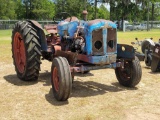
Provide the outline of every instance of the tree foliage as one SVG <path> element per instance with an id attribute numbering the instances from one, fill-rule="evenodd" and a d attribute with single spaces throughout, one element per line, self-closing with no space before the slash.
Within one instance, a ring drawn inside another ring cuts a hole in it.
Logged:
<path id="1" fill-rule="evenodd" d="M 7 0 L 3 1 L 5 0 L 0 0 L 0 19 L 15 19 L 17 17 L 15 11 L 15 4 L 14 0 Z"/>
<path id="2" fill-rule="evenodd" d="M 71 16 L 75 16 L 81 19 L 82 19 L 82 11 L 86 9 L 87 9 L 88 13 L 88 20 L 98 18 L 116 20 L 126 19 L 130 21 L 142 21 L 147 19 L 147 15 L 148 9 L 147 4 L 148 6 L 148 0 L 0 0 L 0 19 L 26 19 L 47 20 L 51 20 L 56 13 L 59 13 L 63 11 L 70 13 Z M 149 14 L 150 20 L 160 20 L 160 0 L 149 0 Z M 110 10 L 108 11 L 105 6 L 105 2 L 106 3 L 110 5 Z"/>

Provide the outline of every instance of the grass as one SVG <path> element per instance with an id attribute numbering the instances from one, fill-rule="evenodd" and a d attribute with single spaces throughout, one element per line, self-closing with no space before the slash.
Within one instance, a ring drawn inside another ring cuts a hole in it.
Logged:
<path id="1" fill-rule="evenodd" d="M 11 38 L 12 30 L 0 30 L 0 43 L 4 42 L 4 39 L 6 41 L 7 40 L 11 40 Z"/>
<path id="2" fill-rule="evenodd" d="M 146 38 L 153 38 L 153 39 L 155 42 L 159 40 L 160 38 L 160 29 L 153 29 L 155 30 L 145 31 L 132 31 L 122 32 L 118 32 L 118 42 L 120 43 L 131 44 L 131 41 L 135 41 L 135 38 L 138 38 L 140 40 L 144 40 Z"/>
<path id="3" fill-rule="evenodd" d="M 0 62 L 2 62 L 6 63 L 11 62 L 12 58 L 11 60 L 11 35 L 12 31 L 10 30 L 0 30 L 0 60 L 1 58 Z"/>

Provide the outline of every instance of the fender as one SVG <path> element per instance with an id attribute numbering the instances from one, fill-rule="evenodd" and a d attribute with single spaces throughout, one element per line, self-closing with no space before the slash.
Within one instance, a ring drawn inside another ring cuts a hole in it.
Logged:
<path id="1" fill-rule="evenodd" d="M 134 47 L 129 45 L 123 44 L 117 44 L 117 58 L 119 59 L 120 58 L 131 59 L 135 59 L 135 52 Z"/>
<path id="2" fill-rule="evenodd" d="M 154 41 L 150 39 L 146 39 L 142 41 L 141 45 L 141 49 L 142 53 L 145 53 L 145 49 L 152 49 L 155 45 Z"/>
<path id="3" fill-rule="evenodd" d="M 40 42 L 39 40 L 41 47 L 42 51 L 47 51 L 47 43 L 45 34 L 42 27 L 37 21 L 31 20 L 27 20 L 28 22 L 32 24 L 32 25 L 37 31 L 38 35 L 40 39 Z"/>

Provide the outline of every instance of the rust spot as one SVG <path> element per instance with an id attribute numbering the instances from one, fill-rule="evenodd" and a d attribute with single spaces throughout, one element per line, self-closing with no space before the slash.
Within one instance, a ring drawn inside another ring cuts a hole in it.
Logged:
<path id="1" fill-rule="evenodd" d="M 53 33 L 54 34 L 58 32 L 57 27 L 57 25 L 55 24 L 51 24 L 49 25 L 45 25 L 44 28 L 48 33 Z"/>

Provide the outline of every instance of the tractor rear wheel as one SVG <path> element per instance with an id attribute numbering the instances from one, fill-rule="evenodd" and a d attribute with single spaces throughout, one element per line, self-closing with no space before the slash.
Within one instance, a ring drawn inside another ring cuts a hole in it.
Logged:
<path id="1" fill-rule="evenodd" d="M 13 62 L 15 66 L 15 70 L 17 74 L 18 77 L 22 80 L 28 81 L 33 80 L 37 80 L 39 75 L 40 65 L 41 62 L 40 59 L 41 54 L 40 49 L 41 51 L 41 46 L 39 43 L 39 38 L 37 34 L 37 30 L 34 28 L 32 26 L 29 22 L 24 21 L 22 22 L 20 21 L 15 24 L 15 25 L 12 32 L 12 54 Z"/>
<path id="2" fill-rule="evenodd" d="M 71 92 L 72 86 L 72 78 L 70 70 L 70 67 L 66 58 L 62 57 L 56 57 L 58 58 L 54 58 L 52 63 L 51 72 L 51 80 L 53 92 L 55 99 L 59 101 L 66 101 L 69 97 Z"/>
<path id="3" fill-rule="evenodd" d="M 138 58 L 136 57 L 135 56 L 135 60 L 125 60 L 124 63 L 124 67 L 117 67 L 115 70 L 116 76 L 120 84 L 127 87 L 134 87 L 140 82 L 142 74 L 142 71 L 140 63 Z"/>

